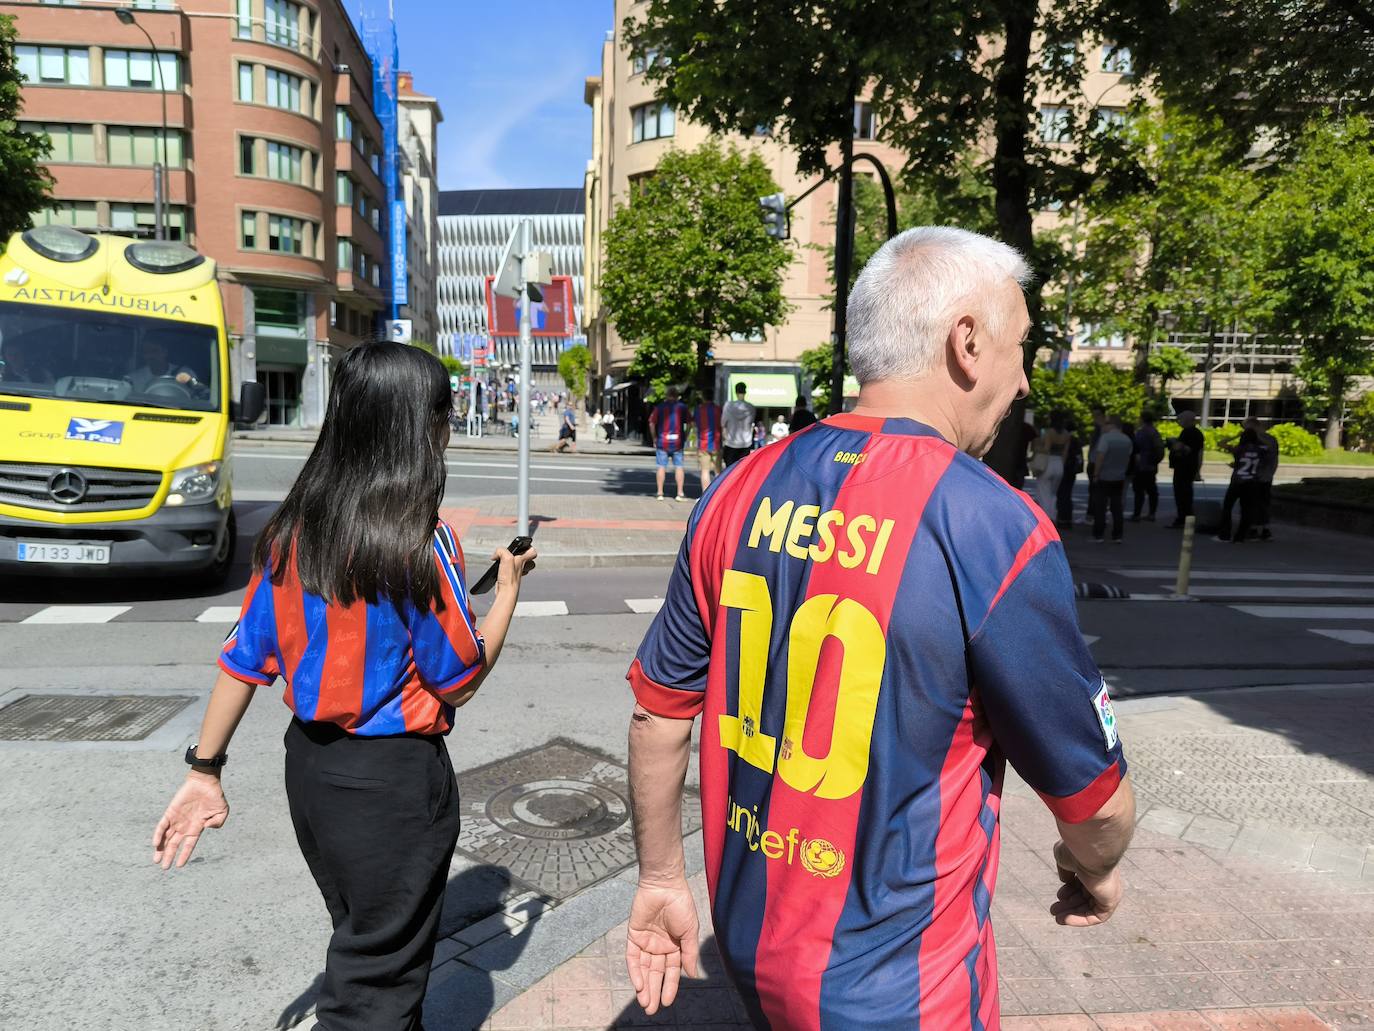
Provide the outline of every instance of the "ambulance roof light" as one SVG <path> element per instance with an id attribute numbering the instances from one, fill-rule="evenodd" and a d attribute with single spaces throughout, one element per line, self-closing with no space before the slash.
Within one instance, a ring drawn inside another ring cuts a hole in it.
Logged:
<path id="1" fill-rule="evenodd" d="M 172 241 L 145 241 L 131 244 L 124 253 L 129 263 L 142 271 L 157 274 L 170 274 L 188 270 L 205 262 L 205 257 L 183 243 Z"/>
<path id="2" fill-rule="evenodd" d="M 98 241 L 70 227 L 59 225 L 47 225 L 28 229 L 22 236 L 24 243 L 37 253 L 51 260 L 67 263 L 79 262 L 92 256 L 98 248 Z"/>

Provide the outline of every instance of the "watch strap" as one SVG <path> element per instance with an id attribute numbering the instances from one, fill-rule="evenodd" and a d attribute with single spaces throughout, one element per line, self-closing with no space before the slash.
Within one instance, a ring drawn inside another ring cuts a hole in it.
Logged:
<path id="1" fill-rule="evenodd" d="M 188 765 L 199 767 L 214 768 L 223 767 L 227 762 L 227 753 L 223 753 L 213 757 L 206 758 L 197 756 L 198 744 L 193 744 L 186 749 L 185 760 Z"/>

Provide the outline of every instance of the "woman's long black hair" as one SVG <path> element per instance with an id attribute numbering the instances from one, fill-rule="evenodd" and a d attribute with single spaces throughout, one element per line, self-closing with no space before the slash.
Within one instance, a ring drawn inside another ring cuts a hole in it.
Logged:
<path id="1" fill-rule="evenodd" d="M 269 570 L 273 581 L 280 584 L 293 553 L 303 589 L 344 606 L 362 598 L 374 604 L 383 596 L 396 603 L 408 595 L 418 607 L 427 608 L 440 594 L 431 548 L 447 476 L 445 453 L 452 403 L 448 374 L 434 356 L 413 346 L 380 341 L 355 347 L 336 363 L 326 416 L 316 445 L 282 505 L 265 526 L 254 548 L 254 570 Z"/>

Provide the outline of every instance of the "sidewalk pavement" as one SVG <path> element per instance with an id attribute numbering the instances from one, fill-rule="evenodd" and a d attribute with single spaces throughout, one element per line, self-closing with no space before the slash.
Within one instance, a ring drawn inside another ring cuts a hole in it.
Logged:
<path id="1" fill-rule="evenodd" d="M 1122 867 L 1128 895 L 1110 922 L 1090 930 L 1059 927 L 1047 913 L 1058 884 L 1049 854 L 1057 835 L 1052 818 L 1033 793 L 1010 773 L 1002 804 L 1002 857 L 992 914 L 998 946 L 1003 1029 L 1134 1031 L 1138 1029 L 1374 1029 L 1374 742 L 1352 728 L 1369 727 L 1374 716 L 1374 684 L 1307 689 L 1293 688 L 1120 702 L 1119 718 L 1140 800 L 1138 835 Z M 703 873 L 691 878 L 702 920 L 703 980 L 686 982 L 675 1006 L 650 1019 L 637 1007 L 624 965 L 624 923 L 603 932 L 587 926 L 585 947 L 541 978 L 496 995 L 511 999 L 479 1026 L 499 1031 L 673 1026 L 707 1031 L 749 1027 L 711 939 Z M 443 980 L 464 965 L 450 949 L 434 975 Z M 1274 819 L 1272 825 L 1244 821 L 1245 814 Z"/>
<path id="2" fill-rule="evenodd" d="M 576 445 L 576 454 L 600 456 L 618 455 L 652 457 L 655 450 L 629 438 L 607 442 L 599 429 L 594 431 L 589 425 L 579 424 Z M 480 437 L 469 437 L 460 429 L 453 432 L 449 444 L 449 451 L 517 452 L 519 438 L 510 434 L 508 424 L 488 424 L 489 432 Z M 284 427 L 270 427 L 248 431 L 236 430 L 233 435 L 235 441 L 250 445 L 261 443 L 289 443 L 313 445 L 318 437 L 318 430 L 301 430 Z M 535 433 L 532 439 L 532 452 L 549 448 L 557 439 L 557 421 L 547 415 L 535 422 Z"/>

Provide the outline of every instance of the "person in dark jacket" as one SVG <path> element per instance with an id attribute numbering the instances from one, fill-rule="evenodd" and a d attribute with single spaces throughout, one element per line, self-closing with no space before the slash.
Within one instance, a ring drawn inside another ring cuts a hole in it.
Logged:
<path id="1" fill-rule="evenodd" d="M 1132 522 L 1139 522 L 1148 500 L 1148 513 L 1143 517 L 1149 521 L 1155 521 L 1159 500 L 1157 480 L 1158 467 L 1164 456 L 1165 451 L 1162 438 L 1155 426 L 1155 418 L 1152 412 L 1146 411 L 1141 413 L 1141 426 L 1134 432 L 1135 460 L 1132 482 L 1134 499 Z"/>
<path id="2" fill-rule="evenodd" d="M 817 418 L 807 406 L 807 398 L 800 394 L 796 399 L 795 405 L 789 421 L 789 434 L 797 432 L 817 422 Z"/>
<path id="3" fill-rule="evenodd" d="M 1170 440 L 1170 464 L 1173 471 L 1173 485 L 1177 517 L 1170 527 L 1175 529 L 1184 527 L 1187 516 L 1193 515 L 1194 483 L 1200 471 L 1205 447 L 1204 435 L 1196 427 L 1196 415 L 1190 410 L 1179 413 L 1178 420 L 1182 428 L 1179 436 Z"/>

